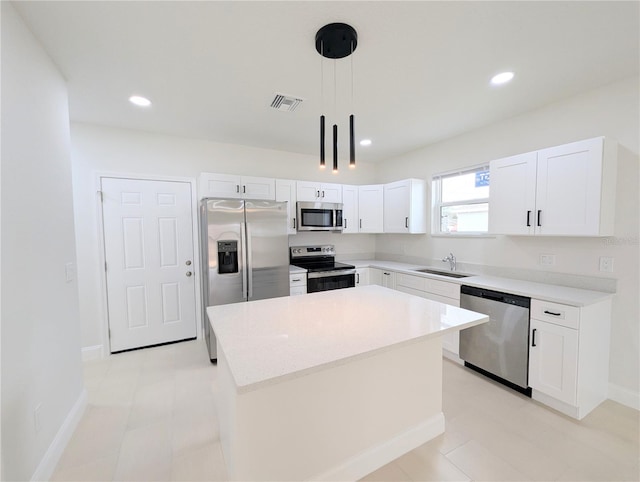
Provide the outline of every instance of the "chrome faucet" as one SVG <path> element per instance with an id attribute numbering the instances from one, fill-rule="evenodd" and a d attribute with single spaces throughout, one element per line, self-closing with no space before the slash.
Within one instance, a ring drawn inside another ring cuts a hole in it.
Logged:
<path id="1" fill-rule="evenodd" d="M 443 262 L 449 262 L 451 271 L 455 271 L 457 266 L 456 259 L 457 258 L 451 252 L 448 256 L 442 259 Z"/>

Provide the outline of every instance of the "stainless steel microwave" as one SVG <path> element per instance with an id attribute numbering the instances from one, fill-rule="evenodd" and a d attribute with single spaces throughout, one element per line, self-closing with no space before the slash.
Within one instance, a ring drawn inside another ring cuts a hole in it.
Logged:
<path id="1" fill-rule="evenodd" d="M 342 232 L 343 226 L 343 203 L 309 202 L 297 202 L 297 216 L 298 220 L 297 227 L 297 231 L 321 231 Z"/>

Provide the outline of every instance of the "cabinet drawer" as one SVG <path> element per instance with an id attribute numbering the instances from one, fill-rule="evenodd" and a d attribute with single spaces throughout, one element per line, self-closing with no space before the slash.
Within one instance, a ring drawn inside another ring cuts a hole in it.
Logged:
<path id="1" fill-rule="evenodd" d="M 531 299 L 531 318 L 570 328 L 577 329 L 579 328 L 580 309 L 577 307 L 550 302 Z"/>
<path id="2" fill-rule="evenodd" d="M 452 298 L 458 300 L 460 299 L 460 285 L 453 283 L 431 279 L 426 279 L 427 283 L 426 290 L 432 293 L 440 295 L 445 297 Z"/>
<path id="3" fill-rule="evenodd" d="M 307 293 L 306 284 L 303 286 L 291 286 L 290 289 L 290 296 L 302 295 Z"/>
<path id="4" fill-rule="evenodd" d="M 396 279 L 396 286 L 402 286 L 414 289 L 415 290 L 424 291 L 428 290 L 426 289 L 428 279 L 419 276 L 409 275 L 402 273 L 398 273 Z"/>
<path id="5" fill-rule="evenodd" d="M 306 287 L 307 282 L 306 273 L 300 273 L 298 274 L 290 274 L 290 287 L 304 286 Z"/>

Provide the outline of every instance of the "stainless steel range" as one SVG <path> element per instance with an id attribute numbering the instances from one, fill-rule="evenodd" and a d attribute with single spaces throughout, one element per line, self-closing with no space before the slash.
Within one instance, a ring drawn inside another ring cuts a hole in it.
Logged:
<path id="1" fill-rule="evenodd" d="M 290 264 L 303 268 L 307 270 L 307 293 L 331 290 L 351 287 L 355 287 L 355 275 L 356 271 L 354 266 L 335 261 L 335 247 L 332 245 L 316 245 L 312 246 L 300 246 L 290 247 Z"/>

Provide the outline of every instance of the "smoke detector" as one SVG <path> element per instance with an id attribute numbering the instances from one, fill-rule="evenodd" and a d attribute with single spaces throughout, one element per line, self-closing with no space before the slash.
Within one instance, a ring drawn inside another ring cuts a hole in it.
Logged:
<path id="1" fill-rule="evenodd" d="M 303 100 L 303 99 L 296 97 L 276 93 L 276 94 L 270 106 L 276 110 L 288 112 L 293 112 Z"/>

